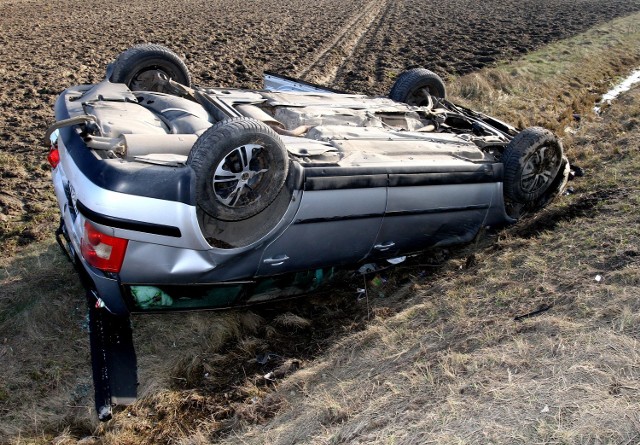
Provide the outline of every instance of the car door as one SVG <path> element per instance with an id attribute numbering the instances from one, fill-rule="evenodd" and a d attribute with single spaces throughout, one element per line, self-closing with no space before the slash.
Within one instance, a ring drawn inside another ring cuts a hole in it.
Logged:
<path id="1" fill-rule="evenodd" d="M 293 221 L 287 229 L 265 249 L 258 270 L 257 276 L 265 276 L 294 271 L 355 263 L 367 257 L 379 231 L 382 221 L 386 200 L 386 174 L 363 182 L 361 175 L 350 178 L 326 178 L 311 184 L 307 181 L 299 209 Z"/>
<path id="2" fill-rule="evenodd" d="M 495 182 L 493 165 L 470 165 L 466 168 L 450 171 L 390 174 L 387 204 L 381 228 L 371 253 L 371 258 L 387 258 L 418 251 L 435 246 L 443 246 L 468 242 L 475 236 L 483 225 L 495 194 L 499 189 L 499 184 Z"/>

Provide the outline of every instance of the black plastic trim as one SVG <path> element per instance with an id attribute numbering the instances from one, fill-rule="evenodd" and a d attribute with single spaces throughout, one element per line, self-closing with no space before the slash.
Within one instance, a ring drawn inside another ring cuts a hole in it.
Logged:
<path id="1" fill-rule="evenodd" d="M 433 214 L 450 213 L 477 210 L 484 210 L 490 207 L 488 204 L 481 204 L 459 207 L 449 207 L 429 209 L 410 210 L 400 211 L 394 211 L 382 213 L 376 213 L 357 215 L 339 216 L 323 218 L 319 218 L 299 219 L 294 221 L 293 224 L 309 224 L 329 222 L 335 222 L 349 220 L 355 220 L 372 218 L 406 216 L 416 215 Z"/>
<path id="2" fill-rule="evenodd" d="M 388 187 L 388 176 L 385 174 L 370 175 L 364 174 L 357 174 L 352 176 L 325 176 L 311 177 L 307 176 L 305 182 L 304 187 L 306 191 L 323 190 L 348 189 L 383 187 Z"/>
<path id="3" fill-rule="evenodd" d="M 501 182 L 503 178 L 503 167 L 501 163 L 454 167 L 448 166 L 408 167 L 403 166 L 397 167 L 316 167 L 305 168 L 305 191 L 315 190 L 351 189 L 377 187 L 394 187 L 484 183 Z"/>
<path id="4" fill-rule="evenodd" d="M 338 216 L 331 217 L 317 218 L 302 219 L 294 220 L 293 224 L 309 224 L 329 222 L 334 222 L 350 220 L 355 220 L 375 218 L 378 219 L 384 216 L 384 213 L 380 213 L 362 214 L 358 215 Z"/>
<path id="5" fill-rule="evenodd" d="M 417 210 L 395 211 L 385 213 L 385 217 L 407 216 L 410 215 L 436 214 L 443 213 L 450 213 L 467 211 L 478 210 L 484 210 L 490 207 L 488 204 L 483 204 L 479 205 L 473 205 L 461 207 L 453 207 L 441 208 L 429 209 Z"/>
<path id="6" fill-rule="evenodd" d="M 389 175 L 389 187 L 420 186 L 458 184 L 488 183 L 495 182 L 500 180 L 491 168 L 468 172 L 427 173 L 393 174 Z"/>
<path id="7" fill-rule="evenodd" d="M 76 201 L 77 210 L 85 217 L 96 223 L 112 227 L 128 230 L 179 238 L 181 237 L 181 230 L 177 227 L 150 223 L 131 220 L 104 215 L 94 211 L 88 208 L 79 201 Z"/>

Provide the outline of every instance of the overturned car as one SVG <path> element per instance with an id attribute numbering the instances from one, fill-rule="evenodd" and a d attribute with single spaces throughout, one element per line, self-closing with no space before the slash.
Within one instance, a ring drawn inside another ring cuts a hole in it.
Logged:
<path id="1" fill-rule="evenodd" d="M 125 50 L 108 68 L 106 79 L 95 85 L 71 86 L 60 95 L 55 106 L 56 123 L 48 130 L 53 183 L 62 216 L 56 239 L 76 266 L 90 301 L 91 348 L 98 415 L 102 420 L 110 418 L 112 405 L 129 403 L 136 398 L 137 372 L 129 318 L 130 313 L 223 308 L 250 304 L 303 293 L 316 288 L 338 268 L 352 268 L 433 248 L 470 242 L 483 226 L 510 224 L 525 214 L 541 209 L 563 189 L 570 169 L 559 140 L 542 127 L 519 130 L 496 119 L 449 102 L 443 81 L 427 69 L 413 69 L 400 75 L 387 98 L 343 93 L 267 72 L 263 90 L 191 87 L 188 69 L 176 54 L 161 46 L 145 44 Z"/>

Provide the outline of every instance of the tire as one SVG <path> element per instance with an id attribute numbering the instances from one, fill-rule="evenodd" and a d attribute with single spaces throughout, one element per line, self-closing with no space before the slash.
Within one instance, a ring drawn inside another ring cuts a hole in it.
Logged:
<path id="1" fill-rule="evenodd" d="M 423 68 L 415 68 L 410 70 L 403 72 L 396 80 L 390 91 L 389 98 L 395 101 L 417 106 L 427 106 L 430 102 L 430 98 L 425 93 L 437 98 L 446 98 L 446 88 L 444 82 L 438 75 L 431 71 Z"/>
<path id="2" fill-rule="evenodd" d="M 169 49 L 163 46 L 154 44 L 140 44 L 126 50 L 120 54 L 110 68 L 109 80 L 114 83 L 124 83 L 133 91 L 144 91 L 169 92 L 157 78 L 157 74 L 164 74 L 169 78 L 185 86 L 191 86 L 189 70 L 179 56 Z"/>
<path id="3" fill-rule="evenodd" d="M 514 137 L 504 150 L 502 161 L 504 168 L 504 189 L 505 197 L 514 202 L 524 204 L 533 204 L 546 193 L 555 182 L 561 167 L 565 165 L 562 145 L 553 133 L 540 127 L 531 127 L 522 131 Z"/>
<path id="4" fill-rule="evenodd" d="M 284 185 L 288 172 L 288 155 L 284 144 L 280 138 L 271 128 L 259 121 L 244 117 L 224 120 L 211 127 L 198 138 L 189 155 L 187 162 L 194 171 L 196 179 L 196 204 L 209 215 L 223 221 L 240 221 L 256 215 L 272 203 Z"/>

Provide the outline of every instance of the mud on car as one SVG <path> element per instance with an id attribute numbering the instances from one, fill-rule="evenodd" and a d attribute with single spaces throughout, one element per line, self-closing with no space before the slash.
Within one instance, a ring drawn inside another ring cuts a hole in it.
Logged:
<path id="1" fill-rule="evenodd" d="M 47 132 L 53 184 L 61 214 L 56 240 L 75 265 L 87 292 L 90 310 L 90 334 L 96 407 L 100 419 L 109 419 L 113 405 L 130 403 L 136 398 L 137 368 L 129 317 L 133 313 L 229 308 L 305 293 L 322 285 L 338 269 L 352 269 L 433 248 L 470 242 L 482 227 L 513 223 L 524 214 L 540 210 L 563 189 L 570 169 L 559 139 L 542 127 L 519 130 L 499 120 L 449 102 L 443 80 L 432 72 L 418 67 L 400 74 L 387 98 L 344 93 L 267 72 L 262 90 L 192 87 L 188 69 L 177 55 L 163 46 L 144 44 L 125 50 L 109 67 L 102 83 L 69 87 L 56 99 L 55 122 Z"/>

